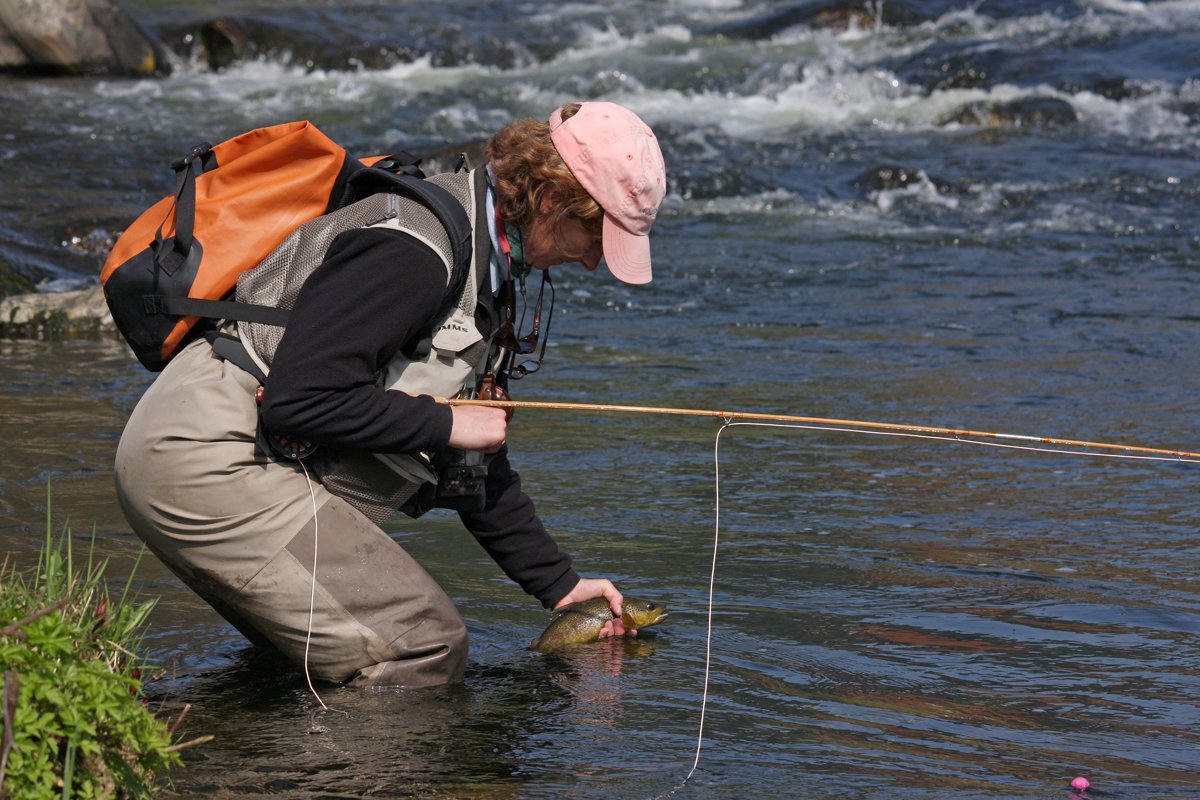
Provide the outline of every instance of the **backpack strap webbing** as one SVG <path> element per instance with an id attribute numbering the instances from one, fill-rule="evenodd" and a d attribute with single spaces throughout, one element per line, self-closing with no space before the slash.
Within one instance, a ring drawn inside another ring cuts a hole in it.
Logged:
<path id="1" fill-rule="evenodd" d="M 210 344 L 215 354 L 219 357 L 237 366 L 255 377 L 261 386 L 266 383 L 266 376 L 264 372 L 249 354 L 241 340 L 231 335 L 217 331 L 210 331 L 205 333 L 205 338 Z"/>
<path id="2" fill-rule="evenodd" d="M 289 309 L 224 300 L 217 300 L 158 294 L 143 295 L 143 302 L 146 314 L 162 314 L 182 316 L 195 316 L 212 319 L 225 319 L 273 325 L 282 327 L 286 326 L 290 313 Z"/>

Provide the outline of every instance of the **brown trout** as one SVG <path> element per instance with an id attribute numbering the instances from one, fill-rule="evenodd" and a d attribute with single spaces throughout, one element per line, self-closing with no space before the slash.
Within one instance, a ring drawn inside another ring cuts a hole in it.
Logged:
<path id="1" fill-rule="evenodd" d="M 553 612 L 552 620 L 540 636 L 531 642 L 530 649 L 545 652 L 569 645 L 598 641 L 600 632 L 604 624 L 614 618 L 609 602 L 602 597 L 565 606 Z M 658 623 L 668 616 L 665 607 L 660 604 L 640 599 L 624 598 L 621 619 L 623 625 L 630 629 L 641 629 Z"/>

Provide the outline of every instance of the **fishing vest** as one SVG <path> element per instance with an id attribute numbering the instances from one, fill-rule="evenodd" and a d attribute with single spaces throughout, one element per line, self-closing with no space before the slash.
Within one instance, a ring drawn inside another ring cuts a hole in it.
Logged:
<path id="1" fill-rule="evenodd" d="M 432 335 L 413 349 L 396 355 L 377 375 L 377 383 L 386 390 L 448 398 L 474 395 L 479 378 L 493 366 L 498 354 L 476 326 L 475 314 L 481 288 L 490 278 L 490 243 L 482 248 L 480 233 L 487 234 L 486 221 L 477 220 L 476 190 L 482 176 L 474 172 L 435 175 L 426 179 L 448 191 L 466 209 L 474 244 L 471 265 L 459 295 L 432 328 Z M 443 261 L 449 282 L 454 262 L 449 236 L 434 214 L 417 200 L 382 192 L 300 226 L 259 265 L 238 277 L 236 301 L 292 309 L 304 282 L 322 262 L 333 239 L 342 232 L 357 228 L 383 228 L 401 231 L 427 244 Z M 321 447 L 306 462 L 328 490 L 341 497 L 378 525 L 400 509 L 415 516 L 421 513 L 405 506 L 423 484 L 437 484 L 438 477 L 430 462 L 431 454 L 414 455 L 358 452 Z M 267 373 L 284 331 L 278 326 L 242 321 L 237 324 L 238 335 L 251 358 Z"/>

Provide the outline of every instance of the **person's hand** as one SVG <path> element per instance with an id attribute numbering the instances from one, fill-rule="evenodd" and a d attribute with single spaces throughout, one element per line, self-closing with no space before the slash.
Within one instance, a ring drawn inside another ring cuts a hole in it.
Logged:
<path id="1" fill-rule="evenodd" d="M 600 638 L 605 638 L 609 636 L 636 635 L 636 630 L 626 630 L 621 620 L 623 597 L 621 593 L 610 580 L 581 578 L 574 588 L 555 605 L 555 610 L 574 603 L 602 597 L 608 600 L 615 619 L 605 623 L 600 632 Z"/>
<path id="2" fill-rule="evenodd" d="M 452 406 L 452 428 L 449 440 L 449 447 L 464 450 L 474 450 L 490 453 L 498 452 L 505 441 L 507 422 L 504 409 L 480 406 Z"/>

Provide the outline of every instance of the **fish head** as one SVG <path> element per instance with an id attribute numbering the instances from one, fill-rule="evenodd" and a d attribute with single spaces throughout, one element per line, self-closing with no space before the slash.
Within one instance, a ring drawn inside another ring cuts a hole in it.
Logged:
<path id="1" fill-rule="evenodd" d="M 625 598 L 623 602 L 621 619 L 624 626 L 628 628 L 637 629 L 644 628 L 658 623 L 667 618 L 668 614 L 665 606 L 655 602 L 632 598 Z"/>

